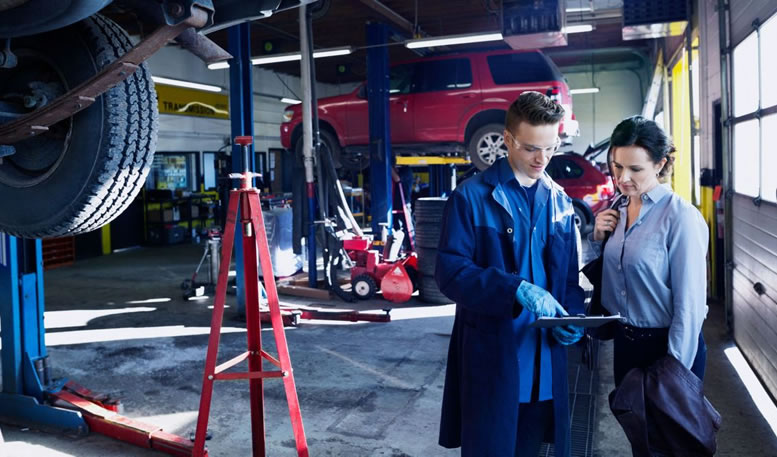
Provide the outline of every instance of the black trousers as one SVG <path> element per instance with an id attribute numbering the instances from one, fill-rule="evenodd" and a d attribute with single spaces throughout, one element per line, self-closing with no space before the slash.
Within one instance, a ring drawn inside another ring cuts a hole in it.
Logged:
<path id="1" fill-rule="evenodd" d="M 553 442 L 554 430 L 554 421 L 553 400 L 548 400 L 529 403 L 521 403 L 519 407 L 519 417 L 515 457 L 537 457 L 543 442 Z"/>
<path id="2" fill-rule="evenodd" d="M 614 346 L 614 370 L 615 386 L 619 386 L 626 374 L 632 369 L 637 367 L 645 369 L 667 354 L 668 350 L 668 328 L 641 328 L 623 324 L 618 326 L 615 333 Z M 698 350 L 691 370 L 698 378 L 703 380 L 706 366 L 706 345 L 700 331 Z"/>

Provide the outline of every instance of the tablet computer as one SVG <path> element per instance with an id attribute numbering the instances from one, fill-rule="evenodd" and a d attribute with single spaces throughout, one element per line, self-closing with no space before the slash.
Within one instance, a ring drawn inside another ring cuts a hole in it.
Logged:
<path id="1" fill-rule="evenodd" d="M 557 326 L 572 325 L 580 327 L 597 327 L 610 322 L 622 321 L 623 319 L 619 313 L 611 316 L 591 316 L 581 315 L 569 316 L 547 317 L 541 317 L 531 324 L 530 327 L 541 328 L 547 328 Z"/>

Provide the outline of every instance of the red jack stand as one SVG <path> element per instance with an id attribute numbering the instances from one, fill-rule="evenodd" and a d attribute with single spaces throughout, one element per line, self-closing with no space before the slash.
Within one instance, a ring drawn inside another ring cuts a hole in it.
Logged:
<path id="1" fill-rule="evenodd" d="M 242 180 L 241 188 L 230 192 L 226 226 L 224 230 L 221 260 L 210 333 L 193 453 L 194 457 L 206 457 L 205 442 L 214 381 L 245 379 L 249 380 L 253 457 L 264 457 L 266 453 L 263 386 L 263 378 L 282 378 L 286 394 L 297 451 L 300 457 L 308 457 L 308 451 L 286 338 L 261 209 L 259 191 L 251 186 L 251 178 L 257 175 L 248 170 L 248 151 L 253 137 L 235 137 L 235 143 L 242 145 L 246 170 L 241 174 L 231 174 L 230 178 Z M 238 206 L 240 210 L 240 225 L 243 235 L 243 253 L 248 351 L 216 367 L 218 349 L 223 317 L 231 256 L 237 224 Z M 278 360 L 262 350 L 258 272 L 259 261 L 261 264 L 274 336 L 278 353 Z M 248 359 L 248 372 L 227 373 L 226 370 Z M 273 371 L 264 371 L 261 366 L 263 358 L 280 369 Z"/>

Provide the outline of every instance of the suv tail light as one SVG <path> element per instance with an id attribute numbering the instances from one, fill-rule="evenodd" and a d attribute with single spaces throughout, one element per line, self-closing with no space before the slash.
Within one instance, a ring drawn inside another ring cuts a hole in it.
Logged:
<path id="1" fill-rule="evenodd" d="M 562 100 L 561 95 L 560 88 L 556 87 L 552 87 L 546 91 L 546 96 L 547 96 L 552 100 L 560 104 Z"/>
<path id="2" fill-rule="evenodd" d="M 607 183 L 602 185 L 597 185 L 597 193 L 600 200 L 606 200 L 614 196 L 615 192 L 613 182 L 611 178 L 607 176 Z"/>

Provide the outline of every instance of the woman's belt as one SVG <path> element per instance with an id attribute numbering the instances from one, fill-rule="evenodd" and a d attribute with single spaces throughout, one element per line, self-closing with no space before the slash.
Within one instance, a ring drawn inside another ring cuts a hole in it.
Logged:
<path id="1" fill-rule="evenodd" d="M 646 327 L 636 327 L 631 325 L 620 323 L 618 326 L 618 330 L 624 338 L 634 341 L 647 339 L 668 338 L 669 327 L 650 328 Z"/>

